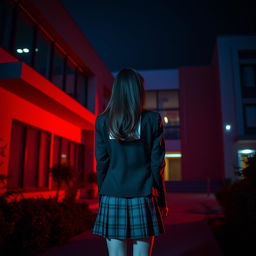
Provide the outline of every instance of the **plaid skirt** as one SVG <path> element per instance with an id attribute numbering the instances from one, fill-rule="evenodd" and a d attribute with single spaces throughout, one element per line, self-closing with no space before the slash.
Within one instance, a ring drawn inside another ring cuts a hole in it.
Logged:
<path id="1" fill-rule="evenodd" d="M 151 236 L 157 236 L 165 232 L 165 229 L 161 214 L 155 196 L 129 197 L 131 198 L 109 196 L 107 195 L 102 195 L 100 203 L 99 209 L 92 232 L 92 234 L 99 235 L 107 238 L 124 239 L 134 239 L 145 238 Z"/>

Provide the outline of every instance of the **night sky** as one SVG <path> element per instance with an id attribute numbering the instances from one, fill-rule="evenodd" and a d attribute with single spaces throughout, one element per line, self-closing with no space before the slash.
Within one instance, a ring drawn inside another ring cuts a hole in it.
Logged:
<path id="1" fill-rule="evenodd" d="M 145 1 L 97 0 L 93 1 L 61 0 L 64 6 L 85 35 L 102 60 L 113 73 L 124 67 L 132 67 L 139 70 L 152 69 L 162 69 L 177 68 L 180 66 L 203 65 L 209 64 L 217 35 L 229 35 L 256 34 L 255 17 L 256 11 L 254 1 L 222 1 L 192 0 L 188 1 L 176 0 L 172 1 L 158 0 L 153 1 L 149 0 Z"/>

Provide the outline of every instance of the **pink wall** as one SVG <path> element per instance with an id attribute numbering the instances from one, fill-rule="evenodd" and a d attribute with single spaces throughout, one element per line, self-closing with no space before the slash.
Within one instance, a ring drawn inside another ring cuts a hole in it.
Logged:
<path id="1" fill-rule="evenodd" d="M 180 88 L 180 104 L 181 132 L 182 176 L 184 181 L 200 180 L 204 182 L 207 178 L 219 180 L 224 178 L 223 144 L 220 103 L 219 85 L 215 71 L 212 67 L 181 67 L 179 72 Z"/>

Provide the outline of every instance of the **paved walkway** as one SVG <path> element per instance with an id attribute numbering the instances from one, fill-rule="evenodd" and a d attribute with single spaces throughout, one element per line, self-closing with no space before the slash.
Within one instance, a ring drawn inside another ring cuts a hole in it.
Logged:
<path id="1" fill-rule="evenodd" d="M 153 250 L 153 255 L 162 256 L 223 256 L 207 223 L 204 219 L 207 214 L 210 214 L 211 216 L 222 215 L 222 212 L 213 194 L 208 195 L 195 193 L 196 194 L 180 193 L 168 193 L 169 212 L 168 217 L 164 219 L 166 229 L 166 233 L 155 238 L 155 242 Z M 41 256 L 76 256 L 93 255 L 108 256 L 105 238 L 99 236 L 93 235 L 89 232 L 85 232 L 71 239 L 67 244 L 50 249 L 47 253 L 41 254 Z M 98 206 L 94 199 L 94 203 L 91 204 L 91 208 L 96 212 Z M 131 244 L 128 247 L 128 255 L 130 256 L 132 251 Z"/>

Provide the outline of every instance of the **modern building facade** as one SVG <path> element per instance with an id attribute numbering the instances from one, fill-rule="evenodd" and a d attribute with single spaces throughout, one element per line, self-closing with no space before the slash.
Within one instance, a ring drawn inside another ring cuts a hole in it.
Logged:
<path id="1" fill-rule="evenodd" d="M 24 192 L 24 196 L 32 196 L 41 194 L 50 195 L 56 191 L 56 185 L 49 174 L 49 168 L 55 164 L 67 162 L 78 171 L 81 183 L 80 188 L 85 187 L 85 173 L 95 171 L 94 142 L 94 124 L 96 116 L 103 110 L 104 104 L 110 95 L 113 79 L 114 78 L 83 34 L 78 28 L 59 1 L 0 1 L 1 20 L 0 66 L 0 144 L 5 156 L 1 158 L 1 173 L 9 176 L 7 184 L 9 188 Z"/>
<path id="2" fill-rule="evenodd" d="M 146 102 L 146 107 L 161 113 L 163 120 L 166 143 L 166 161 L 165 178 L 169 191 L 184 191 L 213 192 L 227 180 L 234 181 L 240 177 L 235 173 L 245 166 L 245 157 L 256 152 L 256 36 L 221 36 L 216 39 L 216 43 L 210 66 L 198 66 L 180 67 L 176 69 L 164 70 L 139 70 L 145 80 L 145 85 L 147 93 Z"/>
<path id="3" fill-rule="evenodd" d="M 9 175 L 8 186 L 21 191 L 27 196 L 55 194 L 56 185 L 49 174 L 49 168 L 55 164 L 67 162 L 79 172 L 81 189 L 85 187 L 85 174 L 95 170 L 96 163 L 94 152 L 94 124 L 96 116 L 104 110 L 109 100 L 115 74 L 109 71 L 88 41 L 73 21 L 59 1 L 13 0 L 0 1 L 0 123 L 0 146 L 5 153 L 0 157 L 0 174 Z M 256 149 L 256 36 L 231 36 L 217 38 L 211 64 L 207 66 L 191 66 L 168 70 L 139 70 L 145 80 L 146 98 L 146 108 L 162 113 L 166 145 L 166 162 L 165 177 L 167 189 L 174 192 L 212 192 L 222 185 L 225 179 L 236 179 L 234 172 L 237 166 L 243 166 L 242 160 Z"/>

